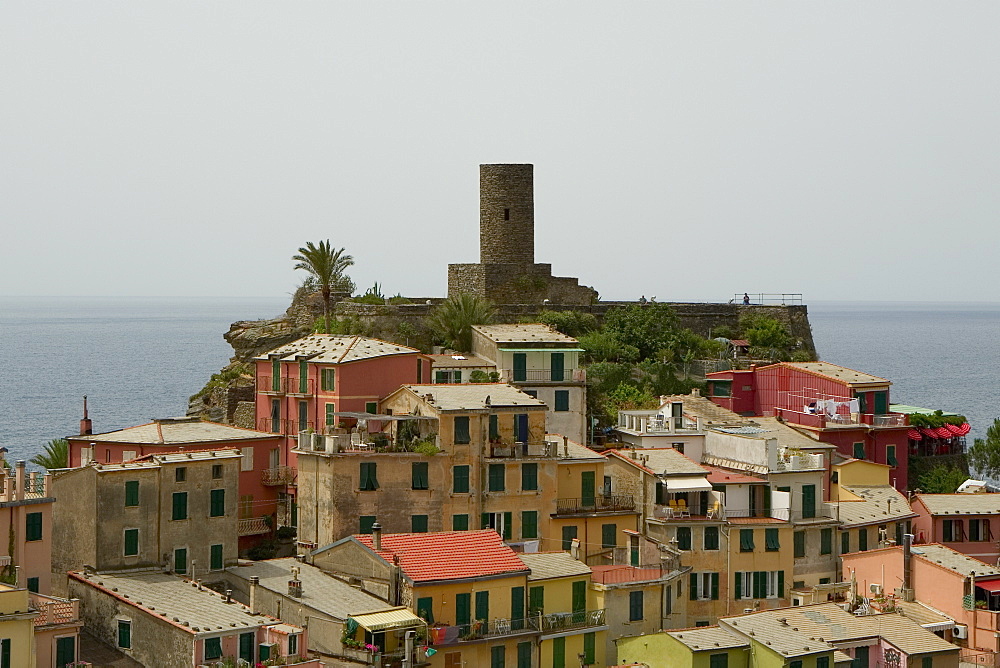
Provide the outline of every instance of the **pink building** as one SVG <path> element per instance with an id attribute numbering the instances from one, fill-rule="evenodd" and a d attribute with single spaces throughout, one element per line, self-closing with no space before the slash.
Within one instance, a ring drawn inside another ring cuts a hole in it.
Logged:
<path id="1" fill-rule="evenodd" d="M 900 491 L 907 490 L 908 423 L 906 415 L 889 412 L 889 380 L 824 362 L 791 363 L 784 362 L 763 367 L 719 372 L 707 374 L 709 397 L 716 404 L 745 416 L 777 417 L 798 428 L 813 431 L 817 440 L 834 445 L 845 456 L 889 465 L 891 483 Z"/>
<path id="2" fill-rule="evenodd" d="M 913 532 L 917 543 L 939 543 L 967 555 L 988 563 L 997 563 L 1000 553 L 997 540 L 1000 535 L 1000 494 L 957 494 L 918 494 L 911 500 L 911 507 L 917 515 L 913 522 Z"/>
<path id="3" fill-rule="evenodd" d="M 20 587 L 26 588 L 29 592 L 48 594 L 51 590 L 52 510 L 55 499 L 50 492 L 50 475 L 26 471 L 25 461 L 18 461 L 13 472 L 0 466 L 0 535 L 8 537 L 0 548 L 0 573 Z"/>

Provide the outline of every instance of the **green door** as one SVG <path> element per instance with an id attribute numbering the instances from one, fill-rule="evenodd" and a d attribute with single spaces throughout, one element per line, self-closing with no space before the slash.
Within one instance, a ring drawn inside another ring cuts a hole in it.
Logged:
<path id="1" fill-rule="evenodd" d="M 874 395 L 874 415 L 884 415 L 888 413 L 888 393 L 885 391 L 877 391 L 873 393 Z"/>
<path id="2" fill-rule="evenodd" d="M 558 352 L 553 352 L 550 357 L 551 363 L 551 381 L 558 382 L 562 382 L 564 379 L 564 353 Z"/>
<path id="3" fill-rule="evenodd" d="M 174 549 L 174 572 L 180 574 L 187 574 L 187 549 L 185 548 Z"/>
<path id="4" fill-rule="evenodd" d="M 458 626 L 468 625 L 471 620 L 471 593 L 460 593 L 456 595 L 456 622 Z"/>
<path id="5" fill-rule="evenodd" d="M 581 580 L 572 583 L 572 610 L 574 623 L 583 623 L 586 612 L 586 581 Z"/>
<path id="6" fill-rule="evenodd" d="M 529 418 L 528 414 L 515 414 L 515 442 L 522 443 L 528 443 L 529 435 Z"/>
<path id="7" fill-rule="evenodd" d="M 596 481 L 596 474 L 592 471 L 586 471 L 581 473 L 581 506 L 592 509 L 595 505 Z"/>
<path id="8" fill-rule="evenodd" d="M 525 598 L 525 592 L 524 587 L 513 587 L 511 591 L 511 628 L 515 630 L 519 630 L 524 628 Z"/>
<path id="9" fill-rule="evenodd" d="M 526 370 L 526 353 L 513 353 L 513 382 L 521 382 L 526 381 L 527 377 Z"/>
<path id="10" fill-rule="evenodd" d="M 475 614 L 476 620 L 481 620 L 485 621 L 489 619 L 489 591 L 477 591 L 475 599 Z"/>
<path id="11" fill-rule="evenodd" d="M 303 361 L 299 361 L 299 394 L 308 394 L 308 369 L 307 362 Z"/>
<path id="12" fill-rule="evenodd" d="M 63 668 L 67 664 L 74 663 L 76 659 L 76 650 L 75 637 L 71 636 L 69 637 L 61 637 L 56 640 L 56 664 L 57 668 Z"/>
<path id="13" fill-rule="evenodd" d="M 544 588 L 541 586 L 534 586 L 529 589 L 529 609 L 532 614 L 544 613 Z"/>
<path id="14" fill-rule="evenodd" d="M 255 634 L 251 632 L 239 634 L 239 658 L 249 662 L 253 662 L 255 654 L 254 648 L 255 642 Z"/>
<path id="15" fill-rule="evenodd" d="M 802 485 L 802 518 L 814 518 L 816 515 L 815 502 L 816 504 L 815 491 L 815 485 Z"/>

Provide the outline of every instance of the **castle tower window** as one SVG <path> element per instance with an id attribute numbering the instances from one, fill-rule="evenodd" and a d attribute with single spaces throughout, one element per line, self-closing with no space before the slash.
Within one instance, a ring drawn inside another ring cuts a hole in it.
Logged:
<path id="1" fill-rule="evenodd" d="M 504 220 L 509 222 L 510 218 L 510 209 L 505 207 L 504 212 Z"/>

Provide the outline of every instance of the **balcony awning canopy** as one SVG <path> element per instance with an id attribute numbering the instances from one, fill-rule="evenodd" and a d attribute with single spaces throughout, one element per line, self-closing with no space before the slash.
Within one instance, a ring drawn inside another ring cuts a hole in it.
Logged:
<path id="1" fill-rule="evenodd" d="M 976 587 L 983 589 L 992 593 L 996 593 L 1000 592 L 1000 580 L 996 580 L 982 581 L 977 579 L 975 583 Z"/>
<path id="2" fill-rule="evenodd" d="M 401 629 L 417 627 L 427 624 L 424 620 L 418 617 L 406 608 L 398 608 L 389 610 L 350 616 L 356 623 L 370 632 L 377 632 L 392 629 Z"/>
<path id="3" fill-rule="evenodd" d="M 712 485 L 708 481 L 706 477 L 698 476 L 675 476 L 662 478 L 661 479 L 665 486 L 668 493 L 702 492 L 712 490 Z"/>

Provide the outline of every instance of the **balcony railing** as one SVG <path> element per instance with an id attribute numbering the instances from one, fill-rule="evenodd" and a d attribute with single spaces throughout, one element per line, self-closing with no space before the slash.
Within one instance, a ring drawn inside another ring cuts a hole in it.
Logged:
<path id="1" fill-rule="evenodd" d="M 491 443 L 489 456 L 495 458 L 543 458 L 554 457 L 558 456 L 560 444 L 555 441 L 544 441 L 533 443 Z"/>
<path id="2" fill-rule="evenodd" d="M 261 517 L 255 518 L 244 518 L 238 520 L 238 536 L 242 537 L 244 536 L 259 535 L 269 533 L 271 529 L 268 518 Z"/>
<path id="3" fill-rule="evenodd" d="M 632 511 L 636 509 L 633 495 L 600 495 L 590 498 L 557 498 L 556 514 L 574 514 L 598 512 L 609 512 Z"/>
<path id="4" fill-rule="evenodd" d="M 301 396 L 310 396 L 314 394 L 314 379 L 310 378 L 287 377 L 283 379 L 285 388 L 285 393 L 290 395 Z"/>
<path id="5" fill-rule="evenodd" d="M 34 627 L 48 626 L 73 623 L 79 621 L 79 601 L 75 599 L 71 600 L 47 596 L 29 592 L 30 607 L 40 613 L 33 621 Z"/>
<path id="6" fill-rule="evenodd" d="M 293 483 L 296 479 L 297 471 L 295 467 L 281 466 L 266 469 L 262 471 L 262 484 L 266 486 L 279 486 Z"/>
<path id="7" fill-rule="evenodd" d="M 523 370 L 501 369 L 501 381 L 511 383 L 527 383 L 531 384 L 546 383 L 586 383 L 586 370 L 578 368 L 567 368 L 563 369 L 527 369 Z"/>
<path id="8" fill-rule="evenodd" d="M 525 633 L 537 633 L 541 623 L 538 617 L 527 617 L 525 618 L 500 618 L 489 620 L 480 620 L 469 624 L 452 626 L 437 626 L 429 628 L 430 644 L 437 646 L 446 645 Z"/>
<path id="9" fill-rule="evenodd" d="M 274 385 L 273 376 L 258 376 L 256 380 L 257 391 L 266 394 L 284 394 L 284 384 L 279 376 L 277 386 Z"/>
<path id="10" fill-rule="evenodd" d="M 569 630 L 597 626 L 603 626 L 605 622 L 605 609 L 594 609 L 574 612 L 566 612 L 545 614 L 541 616 L 541 632 Z"/>

